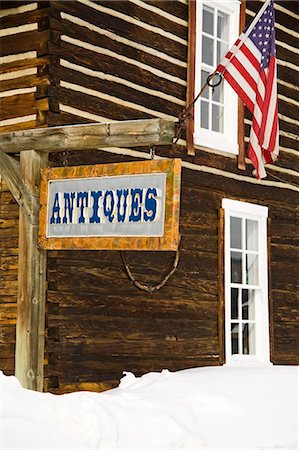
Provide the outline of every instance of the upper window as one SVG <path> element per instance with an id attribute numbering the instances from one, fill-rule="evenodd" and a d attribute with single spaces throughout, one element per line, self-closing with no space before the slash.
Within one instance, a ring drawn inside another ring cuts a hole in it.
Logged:
<path id="1" fill-rule="evenodd" d="M 263 362 L 269 362 L 269 330 L 268 307 L 268 282 L 267 259 L 267 208 L 252 204 L 224 199 L 222 205 L 225 210 L 225 330 L 226 362 L 257 360 Z"/>
<path id="2" fill-rule="evenodd" d="M 239 0 L 229 0 L 221 2 L 211 0 L 209 1 L 197 1 L 196 24 L 196 62 L 195 97 L 206 82 L 208 77 L 215 69 L 239 35 Z M 223 81 L 218 87 L 206 89 L 200 98 L 195 104 L 194 125 L 194 143 L 200 145 L 238 154 L 237 133 L 237 96 L 227 82 Z"/>

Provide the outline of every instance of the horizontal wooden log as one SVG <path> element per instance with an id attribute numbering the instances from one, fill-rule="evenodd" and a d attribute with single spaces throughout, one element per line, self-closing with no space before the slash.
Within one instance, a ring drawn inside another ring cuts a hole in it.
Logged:
<path id="1" fill-rule="evenodd" d="M 174 133 L 174 123 L 160 119 L 150 119 L 152 120 L 128 121 L 87 125 L 81 125 L 70 127 L 58 127 L 39 129 L 8 134 L 4 134 L 0 136 L 0 147 L 2 151 L 15 153 L 20 151 L 32 149 L 38 151 L 45 152 L 77 150 L 87 150 L 102 146 L 106 147 L 113 146 L 133 146 L 171 143 Z"/>
<path id="2" fill-rule="evenodd" d="M 97 92 L 109 95 L 113 94 L 120 102 L 129 102 L 135 106 L 132 109 L 139 111 L 139 107 L 143 115 L 142 107 L 148 108 L 150 110 L 176 117 L 183 109 L 184 105 L 179 105 L 162 97 L 163 94 L 151 95 L 140 90 L 143 88 L 134 89 L 129 86 L 123 85 L 116 82 L 106 80 L 102 80 L 92 76 L 86 75 L 76 70 L 71 70 L 61 66 L 60 68 L 51 68 L 52 75 L 55 80 L 56 85 L 58 85 L 60 80 L 78 85 Z M 101 111 L 97 111 L 99 115 L 104 115 L 105 113 Z"/>
<path id="3" fill-rule="evenodd" d="M 14 357 L 12 356 L 9 358 L 0 358 L 0 363 L 1 369 L 5 375 L 9 376 L 10 375 L 14 375 Z"/>
<path id="4" fill-rule="evenodd" d="M 153 115 L 119 104 L 84 93 L 62 87 L 50 86 L 49 89 L 49 94 L 56 102 L 79 110 L 112 120 L 117 120 L 121 121 L 128 120 L 137 120 L 152 119 Z M 79 113 L 74 123 L 81 121 Z"/>
<path id="5" fill-rule="evenodd" d="M 95 71 L 97 70 L 107 74 L 113 74 L 113 75 L 126 80 L 146 87 L 150 89 L 157 90 L 176 97 L 181 100 L 185 100 L 186 91 L 186 87 L 183 85 L 166 79 L 140 67 L 138 65 L 131 64 L 126 61 L 119 60 L 112 56 L 97 53 L 93 51 L 74 45 L 68 44 L 67 42 L 61 41 L 60 46 L 52 46 L 51 49 L 54 54 L 72 63 L 90 68 Z M 167 72 L 164 76 L 167 77 Z"/>
<path id="6" fill-rule="evenodd" d="M 51 380 L 45 389 L 46 393 L 48 391 L 54 394 L 56 393 L 63 394 L 81 391 L 96 392 L 100 393 L 116 387 L 119 385 L 119 381 L 113 380 L 102 381 L 98 381 L 76 382 L 72 383 L 68 382 L 59 382 L 59 388 L 52 387 Z"/>
<path id="7" fill-rule="evenodd" d="M 104 35 L 100 35 L 94 31 L 92 31 L 86 27 L 80 26 L 73 23 L 71 24 L 66 20 L 56 21 L 51 20 L 51 26 L 58 30 L 59 35 L 62 34 L 76 39 L 80 41 L 85 42 L 105 48 L 109 49 L 111 51 L 127 57 L 145 64 L 169 74 L 173 77 L 177 77 L 183 80 L 186 80 L 186 68 L 171 62 L 153 54 L 150 54 L 141 49 L 135 48 L 122 42 L 117 41 Z M 50 43 L 49 50 L 55 54 L 55 52 Z M 60 42 L 59 38 L 55 41 Z M 63 47 L 63 43 L 59 44 Z"/>
<path id="8" fill-rule="evenodd" d="M 145 28 L 142 28 L 132 23 L 128 27 L 128 22 L 117 17 L 114 17 L 110 14 L 99 11 L 96 10 L 80 3 L 64 2 L 53 2 L 52 6 L 60 8 L 59 10 L 75 16 L 96 26 L 110 31 L 120 36 L 133 41 L 167 54 L 172 57 L 180 59 L 182 61 L 186 61 L 187 51 L 187 45 L 184 45 L 169 38 L 153 32 Z M 51 28 L 55 26 L 51 20 L 51 23 Z"/>
<path id="9" fill-rule="evenodd" d="M 1 98 L 0 104 L 1 108 L 1 120 L 9 119 L 12 118 L 16 118 L 22 116 L 30 115 L 36 112 L 35 104 L 35 100 L 34 93 L 28 93 L 30 94 L 25 94 L 21 96 L 16 95 L 16 96 L 9 97 L 5 98 Z"/>
<path id="10" fill-rule="evenodd" d="M 50 11 L 50 8 L 45 8 L 41 9 L 37 9 L 30 11 L 8 15 L 1 18 L 0 23 L 1 28 L 4 28 L 15 27 L 27 24 L 34 23 L 38 23 L 42 18 L 47 17 Z"/>
<path id="11" fill-rule="evenodd" d="M 21 70 L 33 68 L 38 67 L 36 68 L 45 67 L 49 64 L 49 57 L 45 56 L 43 57 L 34 57 L 7 62 L 3 62 L 1 65 L 0 69 L 0 73 L 5 73 L 12 72 L 17 70 Z"/>
<path id="12" fill-rule="evenodd" d="M 68 125 L 89 124 L 94 123 L 94 120 L 86 119 L 86 118 L 71 114 L 62 112 L 54 112 L 48 111 L 47 116 L 47 123 L 49 127 L 58 126 Z M 55 158 L 54 154 L 50 155 L 50 160 L 55 159 Z M 57 159 L 61 158 L 59 154 L 55 154 Z M 60 165 L 58 162 L 56 165 Z M 80 154 L 82 154 L 81 151 Z"/>
<path id="13" fill-rule="evenodd" d="M 15 123 L 10 125 L 0 126 L 0 134 L 3 133 L 9 133 L 13 132 L 18 131 L 35 128 L 36 126 L 36 122 L 34 119 L 34 121 Z"/>
<path id="14" fill-rule="evenodd" d="M 40 56 L 44 55 L 48 53 L 48 42 L 50 38 L 50 34 L 49 30 L 38 32 L 40 31 L 32 31 L 24 33 L 21 33 L 11 36 L 2 37 L 0 40 L 1 56 L 4 56 L 18 53 L 22 53 L 27 51 L 36 50 Z"/>
<path id="15" fill-rule="evenodd" d="M 30 87 L 45 86 L 51 85 L 47 75 L 43 76 L 34 75 L 32 76 L 27 76 L 1 82 L 0 92 L 3 92 L 18 89 L 22 89 Z M 3 102 L 4 105 L 6 103 L 8 98 L 12 97 L 14 96 L 4 97 L 5 99 Z M 21 95 L 25 95 L 21 93 L 17 95 L 20 96 L 20 102 L 22 99 Z M 34 95 L 35 98 L 35 92 Z M 18 114 L 21 115 L 21 113 Z M 18 111 L 19 113 L 19 108 Z"/>
<path id="16" fill-rule="evenodd" d="M 158 4 L 156 0 L 149 0 L 147 4 L 157 7 L 163 11 L 173 15 L 186 21 L 188 20 L 188 7 L 187 3 L 183 2 L 164 0 L 159 0 Z"/>
<path id="17" fill-rule="evenodd" d="M 162 11 L 159 15 L 160 1 L 152 5 L 156 7 L 156 10 L 146 9 L 131 2 L 129 6 L 123 1 L 111 1 L 105 0 L 104 6 L 119 12 L 123 14 L 130 14 L 131 16 L 152 26 L 157 27 L 167 32 L 169 32 L 187 40 L 187 26 L 182 25 L 172 20 L 167 18 L 167 16 L 162 15 Z M 187 8 L 185 6 L 184 13 Z"/>

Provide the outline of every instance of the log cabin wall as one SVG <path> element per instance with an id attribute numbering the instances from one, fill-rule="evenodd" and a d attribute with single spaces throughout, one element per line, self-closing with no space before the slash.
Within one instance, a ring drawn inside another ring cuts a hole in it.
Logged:
<path id="1" fill-rule="evenodd" d="M 49 10 L 47 2 L 26 2 L 2 1 L 0 13 L 1 25 L 0 43 L 1 55 L 0 59 L 1 65 L 0 78 L 1 82 L 0 103 L 1 110 L 0 125 L 0 132 L 7 132 L 22 129 L 33 128 L 46 125 L 46 117 L 49 106 L 47 87 L 49 85 L 48 72 L 49 63 L 48 44 L 50 40 L 50 32 L 48 28 L 48 18 Z"/>
<path id="2" fill-rule="evenodd" d="M 4 371 L 7 375 L 14 375 L 14 369 L 15 331 L 16 321 L 17 299 L 17 277 L 18 255 L 18 216 L 19 209 L 17 204 L 0 176 L 0 370 Z"/>
<path id="3" fill-rule="evenodd" d="M 50 91 L 52 97 L 56 99 L 58 115 L 54 113 L 49 119 L 49 125 L 87 121 L 104 121 L 158 117 L 174 120 L 185 105 L 186 90 L 187 46 L 188 29 L 187 14 L 187 6 L 179 2 L 162 2 L 156 3 L 112 1 L 96 2 L 86 0 L 75 2 L 64 1 L 51 3 L 56 15 L 49 22 L 55 36 L 55 43 L 51 44 L 50 51 L 55 57 L 57 67 L 52 66 L 53 84 Z"/>
<path id="4" fill-rule="evenodd" d="M 223 356 L 218 333 L 218 307 L 219 301 L 218 278 L 218 216 L 222 198 L 226 197 L 268 206 L 270 219 L 269 233 L 270 263 L 271 335 L 272 361 L 277 364 L 294 364 L 299 362 L 296 344 L 296 326 L 298 307 L 298 125 L 298 88 L 296 82 L 298 74 L 298 46 L 296 2 L 276 1 L 279 112 L 280 116 L 280 159 L 267 169 L 268 178 L 260 183 L 252 177 L 249 163 L 245 172 L 238 170 L 235 156 L 196 146 L 196 156 L 187 156 L 184 135 L 175 148 L 158 147 L 155 152 L 160 156 L 182 157 L 183 161 L 180 231 L 182 235 L 179 268 L 162 289 L 151 294 L 139 290 L 128 281 L 119 252 L 106 251 L 48 251 L 48 303 L 46 349 L 46 371 L 45 388 L 53 392 L 64 392 L 80 388 L 100 390 L 116 385 L 123 370 L 141 374 L 150 370 L 177 369 L 194 366 L 220 364 Z M 47 74 L 44 90 L 49 106 L 42 123 L 48 126 L 90 122 L 158 117 L 175 119 L 185 106 L 187 75 L 188 5 L 186 1 L 81 1 L 37 2 L 37 8 L 47 8 L 46 18 L 37 26 L 49 28 L 47 45 L 44 51 L 49 63 L 44 70 Z M 157 284 L 172 267 L 174 256 L 172 252 L 125 252 L 125 256 L 135 277 L 143 283 Z M 148 148 L 139 148 L 137 153 L 125 148 L 52 155 L 49 163 L 55 166 L 131 161 L 148 156 Z M 247 0 L 246 18 L 248 22 L 260 7 L 260 3 Z M 245 115 L 245 142 L 248 142 L 251 118 Z"/>

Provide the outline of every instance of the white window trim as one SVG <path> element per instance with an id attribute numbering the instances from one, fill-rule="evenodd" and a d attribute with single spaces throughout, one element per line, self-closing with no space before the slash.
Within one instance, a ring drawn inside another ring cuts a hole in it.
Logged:
<path id="1" fill-rule="evenodd" d="M 256 364 L 261 363 L 266 364 L 270 364 L 270 347 L 269 324 L 268 291 L 268 271 L 267 248 L 267 226 L 268 208 L 263 206 L 227 199 L 222 199 L 222 206 L 224 213 L 224 281 L 225 285 L 224 289 L 225 295 L 225 336 L 226 364 Z M 259 224 L 259 276 L 260 282 L 257 290 L 256 305 L 256 355 L 231 355 L 231 336 L 230 323 L 231 319 L 230 315 L 231 307 L 231 274 L 230 251 L 230 218 L 232 215 L 236 217 L 244 217 L 257 220 Z"/>
<path id="2" fill-rule="evenodd" d="M 224 123 L 224 133 L 220 133 L 200 128 L 200 99 L 195 103 L 194 110 L 194 144 L 215 149 L 233 154 L 238 154 L 238 106 L 237 95 L 227 82 L 223 79 L 224 87 L 224 102 L 225 106 Z M 196 6 L 196 59 L 195 64 L 196 66 L 195 73 L 199 75 L 195 75 L 195 97 L 200 90 L 201 86 L 201 53 L 202 5 L 214 5 L 230 15 L 231 20 L 229 46 L 231 47 L 239 35 L 239 26 L 240 0 L 219 1 L 215 0 L 197 0 Z"/>

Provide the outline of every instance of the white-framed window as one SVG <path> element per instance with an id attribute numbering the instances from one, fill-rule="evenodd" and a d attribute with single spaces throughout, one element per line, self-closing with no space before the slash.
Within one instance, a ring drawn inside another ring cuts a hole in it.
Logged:
<path id="1" fill-rule="evenodd" d="M 222 206 L 224 213 L 224 238 L 225 242 L 224 249 L 225 317 L 225 343 L 226 363 L 257 362 L 270 363 L 268 293 L 267 230 L 268 207 L 227 199 L 222 199 Z"/>
<path id="2" fill-rule="evenodd" d="M 211 0 L 196 0 L 196 56 L 195 97 L 206 82 L 208 77 L 215 69 L 239 35 L 239 24 L 240 4 L 239 0 L 225 0 L 221 1 Z M 194 111 L 194 143 L 200 145 L 235 154 L 238 154 L 238 106 L 237 95 L 224 79 L 221 84 L 213 90 L 207 87 L 203 94 L 195 104 Z"/>

